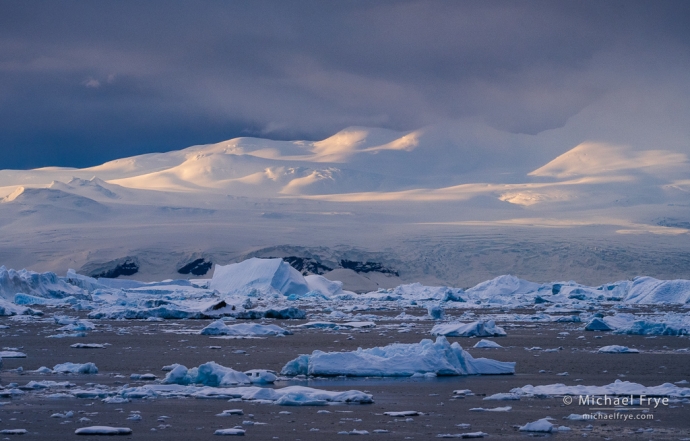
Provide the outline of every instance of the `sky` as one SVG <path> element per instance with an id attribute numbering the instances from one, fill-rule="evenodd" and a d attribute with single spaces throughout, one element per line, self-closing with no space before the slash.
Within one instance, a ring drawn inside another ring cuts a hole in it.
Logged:
<path id="1" fill-rule="evenodd" d="M 594 103 L 618 92 L 629 98 L 627 106 L 645 106 L 650 95 L 661 112 L 686 114 L 689 100 L 690 44 L 690 1 L 348 1 L 334 2 L 312 1 L 66 1 L 0 0 L 0 169 L 26 169 L 53 165 L 83 167 L 138 154 L 167 151 L 243 136 L 255 136 L 276 139 L 322 139 L 348 126 L 380 127 L 404 131 L 449 121 L 477 120 L 509 133 L 535 134 L 560 127 Z"/>

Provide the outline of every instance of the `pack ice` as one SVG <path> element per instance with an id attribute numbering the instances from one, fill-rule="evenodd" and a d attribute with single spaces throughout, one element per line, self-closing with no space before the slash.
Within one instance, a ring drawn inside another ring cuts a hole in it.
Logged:
<path id="1" fill-rule="evenodd" d="M 513 374 L 515 370 L 515 362 L 502 362 L 484 358 L 474 358 L 456 342 L 451 345 L 444 336 L 438 336 L 435 342 L 427 338 L 416 344 L 393 344 L 386 346 L 347 352 L 324 352 L 316 350 L 310 355 L 302 355 L 284 365 L 281 374 L 291 376 L 299 375 L 322 376 L 408 376 L 430 374 L 447 376 L 481 374 Z"/>

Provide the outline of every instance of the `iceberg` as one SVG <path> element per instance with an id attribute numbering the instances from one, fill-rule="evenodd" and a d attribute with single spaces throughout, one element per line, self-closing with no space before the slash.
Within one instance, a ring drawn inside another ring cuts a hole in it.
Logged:
<path id="1" fill-rule="evenodd" d="M 549 433 L 553 431 L 555 426 L 550 422 L 548 418 L 543 418 L 533 422 L 528 423 L 518 429 L 521 431 Z"/>
<path id="2" fill-rule="evenodd" d="M 681 304 L 685 304 L 690 303 L 690 280 L 660 280 L 650 277 L 636 277 L 633 282 L 624 298 L 624 303 L 643 304 L 658 304 L 662 303 Z"/>
<path id="3" fill-rule="evenodd" d="M 608 345 L 610 346 L 606 346 L 599 348 L 597 352 L 602 353 L 639 353 L 639 350 L 635 349 L 631 349 L 626 346 L 614 345 Z"/>
<path id="4" fill-rule="evenodd" d="M 265 325 L 253 323 L 244 323 L 227 326 L 222 320 L 217 320 L 201 330 L 200 335 L 219 335 L 242 336 L 256 336 L 279 335 L 291 335 L 291 332 L 276 325 Z"/>
<path id="5" fill-rule="evenodd" d="M 531 294 L 536 294 L 542 285 L 524 280 L 511 275 L 503 275 L 493 279 L 483 282 L 467 290 L 465 293 L 468 297 L 474 300 L 479 300 L 487 303 L 508 304 L 513 304 L 526 299 L 524 295 Z"/>
<path id="6" fill-rule="evenodd" d="M 412 376 L 416 374 L 457 375 L 490 374 L 513 374 L 515 370 L 515 362 L 503 362 L 482 358 L 475 359 L 456 342 L 451 345 L 444 336 L 438 336 L 435 342 L 426 338 L 417 344 L 392 344 L 387 346 L 349 352 L 324 352 L 316 350 L 310 355 L 302 355 L 287 363 L 280 372 L 284 375 L 339 376 Z"/>
<path id="7" fill-rule="evenodd" d="M 80 435 L 127 435 L 132 434 L 132 430 L 129 428 L 120 427 L 100 426 L 92 426 L 80 428 L 75 430 L 75 434 Z"/>
<path id="8" fill-rule="evenodd" d="M 472 347 L 475 348 L 502 348 L 502 346 L 495 342 L 488 340 L 482 339 Z"/>
<path id="9" fill-rule="evenodd" d="M 270 402 L 280 405 L 300 406 L 327 405 L 331 403 L 351 403 L 366 404 L 373 403 L 373 396 L 357 390 L 339 391 L 329 391 L 300 386 L 290 386 L 282 388 L 269 388 L 250 386 L 230 388 L 168 384 L 152 384 L 139 387 L 126 387 L 119 390 L 119 395 L 124 398 L 166 398 L 189 397 L 208 399 L 212 398 L 227 399 L 233 398 L 251 401 Z"/>
<path id="10" fill-rule="evenodd" d="M 177 384 L 181 385 L 198 384 L 213 387 L 217 387 L 242 384 L 250 384 L 251 380 L 246 374 L 213 362 L 208 362 L 196 368 L 188 369 L 182 365 L 177 365 L 166 375 L 161 384 Z"/>
<path id="11" fill-rule="evenodd" d="M 608 330 L 618 334 L 639 335 L 690 335 L 690 319 L 687 315 L 675 313 L 668 313 L 662 316 L 650 316 L 643 318 L 638 318 L 634 314 L 626 313 L 621 313 L 611 316 L 592 319 L 584 329 L 588 331 L 595 330 L 607 331 Z"/>
<path id="12" fill-rule="evenodd" d="M 37 297 L 50 298 L 63 298 L 72 296 L 79 298 L 84 298 L 88 297 L 84 290 L 68 283 L 59 278 L 56 274 L 51 272 L 39 273 L 23 269 L 18 271 L 11 269 L 8 270 L 5 266 L 0 266 L 0 297 L 9 300 L 13 299 L 17 293 L 22 293 Z"/>
<path id="13" fill-rule="evenodd" d="M 690 398 L 690 388 L 679 387 L 668 382 L 658 386 L 647 387 L 640 384 L 627 381 L 617 380 L 613 383 L 602 386 L 589 386 L 583 385 L 567 386 L 563 384 L 556 384 L 535 386 L 529 385 L 519 388 L 514 388 L 509 392 L 528 397 L 536 396 L 589 395 L 596 396 L 613 395 L 642 395 L 660 397 L 667 397 Z"/>
<path id="14" fill-rule="evenodd" d="M 0 316 L 28 315 L 35 316 L 39 316 L 43 315 L 43 312 L 26 307 L 16 305 L 7 301 L 0 297 Z"/>
<path id="15" fill-rule="evenodd" d="M 256 296 L 261 295 L 274 295 L 287 296 L 291 294 L 304 295 L 310 291 L 307 282 L 299 272 L 281 259 L 266 259 L 252 258 L 242 262 L 224 266 L 216 265 L 213 276 L 210 282 L 210 288 L 224 294 L 235 294 Z"/>
<path id="16" fill-rule="evenodd" d="M 53 367 L 53 373 L 71 373 L 90 374 L 94 374 L 98 373 L 98 369 L 94 363 L 90 362 L 82 364 L 68 362 L 60 364 Z"/>
<path id="17" fill-rule="evenodd" d="M 465 324 L 461 323 L 457 323 L 439 324 L 434 326 L 431 331 L 431 334 L 436 336 L 439 335 L 455 337 L 494 337 L 505 336 L 507 335 L 504 329 L 497 326 L 493 320 L 483 321 L 485 320 L 479 320 L 474 322 Z"/>

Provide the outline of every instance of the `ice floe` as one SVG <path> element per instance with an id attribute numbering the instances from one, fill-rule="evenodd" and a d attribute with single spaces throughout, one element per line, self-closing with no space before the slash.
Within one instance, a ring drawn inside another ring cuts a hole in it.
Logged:
<path id="1" fill-rule="evenodd" d="M 520 388 L 514 388 L 509 392 L 523 396 L 536 396 L 589 395 L 593 396 L 614 395 L 635 395 L 660 396 L 686 398 L 690 397 L 690 388 L 679 387 L 670 383 L 665 383 L 661 385 L 647 387 L 640 384 L 627 381 L 617 380 L 613 383 L 602 386 L 591 386 L 581 385 L 567 386 L 563 384 L 540 385 L 538 386 L 527 385 Z"/>
<path id="2" fill-rule="evenodd" d="M 595 317 L 586 325 L 585 330 L 590 331 L 611 331 L 618 334 L 641 335 L 690 335 L 690 318 L 688 315 L 676 313 L 668 313 L 661 315 L 648 316 L 642 317 L 629 313 L 619 313 L 611 316 L 606 316 L 601 318 Z"/>
<path id="3" fill-rule="evenodd" d="M 505 336 L 506 333 L 504 329 L 496 325 L 493 320 L 483 321 L 485 320 L 480 320 L 470 323 L 455 323 L 439 324 L 434 326 L 431 331 L 431 335 L 439 335 L 455 337 L 492 337 Z"/>
<path id="4" fill-rule="evenodd" d="M 214 432 L 214 435 L 225 436 L 244 436 L 245 434 L 245 430 L 241 428 L 237 427 L 233 428 L 221 429 L 219 429 Z"/>
<path id="5" fill-rule="evenodd" d="M 293 333 L 276 325 L 271 324 L 267 325 L 252 323 L 235 324 L 228 326 L 221 320 L 217 320 L 201 330 L 200 335 L 219 335 L 242 336 L 256 336 L 279 335 L 289 335 Z"/>
<path id="6" fill-rule="evenodd" d="M 610 346 L 605 346 L 598 349 L 597 352 L 602 353 L 614 353 L 619 354 L 617 353 L 626 354 L 639 353 L 639 350 L 635 349 L 628 348 L 627 346 L 613 345 L 608 345 Z"/>
<path id="7" fill-rule="evenodd" d="M 482 339 L 473 346 L 473 348 L 502 348 L 502 346 L 495 342 L 490 340 Z"/>
<path id="8" fill-rule="evenodd" d="M 452 434 L 439 434 L 435 437 L 440 438 L 458 438 L 465 439 L 482 438 L 488 436 L 488 434 L 484 432 L 478 431 L 480 432 L 471 432 Z"/>
<path id="9" fill-rule="evenodd" d="M 120 427 L 102 426 L 91 426 L 89 427 L 85 427 L 75 430 L 75 434 L 80 435 L 128 435 L 132 433 L 132 430 L 129 428 Z"/>
<path id="10" fill-rule="evenodd" d="M 94 374 L 98 373 L 98 369 L 94 363 L 90 362 L 81 364 L 77 363 L 66 362 L 61 364 L 55 365 L 53 368 L 53 373 L 64 373 L 87 374 Z"/>
<path id="11" fill-rule="evenodd" d="M 426 339 L 416 344 L 395 344 L 350 352 L 329 352 L 315 351 L 310 355 L 302 355 L 287 363 L 280 372 L 284 375 L 339 376 L 412 376 L 416 374 L 455 375 L 490 374 L 514 374 L 515 363 L 497 361 L 484 358 L 474 358 L 457 343 L 450 344 L 445 337 L 440 336 L 434 341 Z"/>
<path id="12" fill-rule="evenodd" d="M 120 397 L 136 399 L 143 398 L 180 398 L 184 397 L 199 398 L 237 399 L 291 406 L 315 406 L 326 405 L 330 403 L 352 403 L 367 404 L 373 402 L 373 396 L 369 394 L 355 390 L 343 391 L 329 391 L 301 386 L 290 386 L 282 388 L 268 388 L 252 386 L 230 388 L 171 384 L 152 384 L 138 387 L 125 387 L 115 393 Z"/>
<path id="13" fill-rule="evenodd" d="M 170 370 L 162 382 L 164 384 L 175 384 L 184 385 L 195 384 L 216 387 L 243 384 L 250 384 L 251 380 L 246 374 L 213 362 L 209 362 L 188 370 L 185 366 L 179 364 Z"/>
<path id="14" fill-rule="evenodd" d="M 4 351 L 0 351 L 0 359 L 3 358 L 26 358 L 27 356 L 25 353 L 17 351 L 3 350 Z"/>
<path id="15" fill-rule="evenodd" d="M 548 418 L 543 418 L 536 421 L 528 423 L 518 429 L 521 430 L 519 431 L 550 433 L 554 431 L 554 425 L 550 422 Z"/>

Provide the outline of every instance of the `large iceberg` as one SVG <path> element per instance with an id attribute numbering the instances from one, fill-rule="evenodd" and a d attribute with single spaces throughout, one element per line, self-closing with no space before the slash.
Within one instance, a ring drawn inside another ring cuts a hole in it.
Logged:
<path id="1" fill-rule="evenodd" d="M 624 299 L 625 303 L 648 304 L 671 303 L 679 303 L 686 304 L 690 302 L 690 280 L 658 280 L 651 277 L 637 277 L 633 281 Z"/>
<path id="2" fill-rule="evenodd" d="M 393 344 L 386 346 L 347 352 L 324 352 L 316 350 L 310 355 L 302 355 L 286 364 L 280 372 L 284 375 L 340 376 L 412 376 L 416 374 L 431 374 L 448 376 L 455 375 L 488 374 L 513 374 L 515 370 L 515 362 L 504 362 L 483 358 L 475 359 L 456 342 L 451 345 L 444 336 L 438 336 L 435 342 L 426 338 L 417 344 Z"/>
<path id="3" fill-rule="evenodd" d="M 210 282 L 210 288 L 224 294 L 261 295 L 280 295 L 287 296 L 291 294 L 304 295 L 310 291 L 306 281 L 300 273 L 280 258 L 269 259 L 252 258 L 239 263 L 224 266 L 216 265 L 213 276 Z"/>

